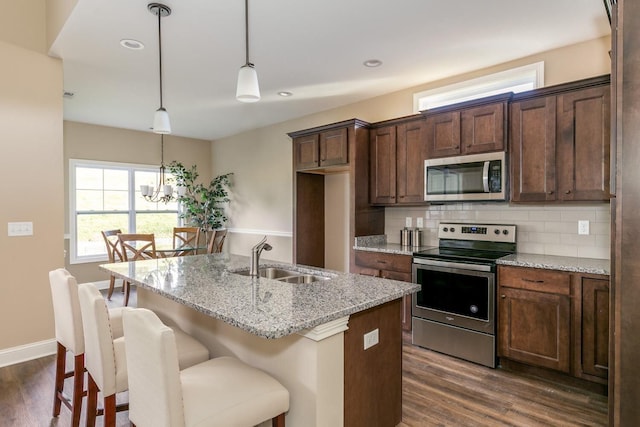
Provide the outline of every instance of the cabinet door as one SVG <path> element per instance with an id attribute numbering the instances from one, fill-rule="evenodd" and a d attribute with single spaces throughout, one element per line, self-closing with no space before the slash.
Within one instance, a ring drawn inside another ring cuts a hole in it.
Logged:
<path id="1" fill-rule="evenodd" d="M 609 339 L 609 281 L 604 279 L 582 278 L 582 361 L 582 372 L 591 375 L 607 379 L 608 373 Z"/>
<path id="2" fill-rule="evenodd" d="M 295 153 L 295 169 L 299 170 L 318 167 L 319 163 L 318 153 L 319 154 L 319 134 L 313 134 L 294 138 L 293 142 Z"/>
<path id="3" fill-rule="evenodd" d="M 388 126 L 373 130 L 370 134 L 370 202 L 373 204 L 392 204 L 396 203 L 396 126 Z"/>
<path id="4" fill-rule="evenodd" d="M 332 130 L 323 132 L 319 136 L 320 152 L 320 160 L 319 164 L 321 167 L 328 166 L 346 164 L 348 163 L 348 133 L 346 128 Z"/>
<path id="5" fill-rule="evenodd" d="M 461 152 L 464 154 L 473 154 L 504 150 L 505 144 L 505 109 L 506 107 L 504 103 L 497 103 L 463 110 L 460 117 L 461 123 Z"/>
<path id="6" fill-rule="evenodd" d="M 511 108 L 510 133 L 511 139 L 511 201 L 552 201 L 556 199 L 555 157 L 556 143 L 556 98 L 551 96 L 512 103 Z"/>
<path id="7" fill-rule="evenodd" d="M 427 149 L 429 158 L 445 157 L 459 155 L 461 151 L 460 148 L 460 112 L 454 110 L 453 112 L 441 113 L 432 115 L 426 117 L 427 137 Z"/>
<path id="8" fill-rule="evenodd" d="M 412 122 L 398 125 L 396 129 L 397 136 L 396 151 L 396 171 L 397 203 L 417 203 L 424 202 L 424 162 L 427 158 L 426 127 L 426 121 L 423 119 Z"/>
<path id="9" fill-rule="evenodd" d="M 570 368 L 570 298 L 566 296 L 512 288 L 500 287 L 499 292 L 499 317 L 498 328 L 499 356 L 530 364 L 562 371 L 568 373 Z"/>
<path id="10" fill-rule="evenodd" d="M 597 201 L 609 200 L 610 192 L 609 188 L 610 176 L 610 89 L 608 85 L 599 87 L 585 89 L 558 96 L 558 139 L 557 156 L 558 198 L 562 200 Z"/>

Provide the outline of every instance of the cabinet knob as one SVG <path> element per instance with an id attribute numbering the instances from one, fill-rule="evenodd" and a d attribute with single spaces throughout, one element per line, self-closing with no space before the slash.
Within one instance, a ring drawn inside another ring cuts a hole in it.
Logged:
<path id="1" fill-rule="evenodd" d="M 506 297 L 506 295 L 502 294 L 501 297 L 503 299 L 507 298 Z"/>
<path id="2" fill-rule="evenodd" d="M 565 194 L 570 194 L 571 192 L 571 190 L 567 190 L 566 189 Z"/>
<path id="3" fill-rule="evenodd" d="M 554 194 L 554 191 L 552 190 L 550 191 L 548 191 L 547 194 L 550 195 Z"/>

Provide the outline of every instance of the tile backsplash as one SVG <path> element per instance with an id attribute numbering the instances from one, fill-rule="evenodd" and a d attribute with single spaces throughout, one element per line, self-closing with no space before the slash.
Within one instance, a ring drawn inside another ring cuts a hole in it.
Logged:
<path id="1" fill-rule="evenodd" d="M 422 207 L 394 207 L 385 209 L 385 231 L 388 243 L 400 243 L 400 230 L 405 227 L 406 217 L 412 217 L 412 226 L 416 226 L 418 218 L 423 218 L 422 237 L 424 245 L 438 246 L 437 227 L 441 221 L 468 223 L 492 223 L 515 224 L 517 228 L 517 242 L 518 252 L 535 254 L 569 256 L 573 257 L 607 259 L 610 257 L 610 207 L 609 203 L 571 205 L 521 205 L 505 203 L 453 203 L 444 205 L 433 205 Z M 578 235 L 578 222 L 582 220 L 589 221 L 589 235 Z"/>

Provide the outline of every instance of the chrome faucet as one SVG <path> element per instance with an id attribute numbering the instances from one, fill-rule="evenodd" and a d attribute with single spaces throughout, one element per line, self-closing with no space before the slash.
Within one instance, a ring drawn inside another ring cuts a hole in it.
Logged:
<path id="1" fill-rule="evenodd" d="M 260 255 L 263 250 L 270 251 L 273 247 L 267 243 L 266 244 L 267 236 L 265 236 L 262 240 L 252 248 L 251 257 L 250 276 L 255 277 L 259 275 L 259 259 Z"/>

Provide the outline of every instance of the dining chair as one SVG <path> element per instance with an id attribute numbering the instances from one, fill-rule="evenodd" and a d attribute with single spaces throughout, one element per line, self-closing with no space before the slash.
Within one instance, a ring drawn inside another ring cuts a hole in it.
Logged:
<path id="1" fill-rule="evenodd" d="M 222 230 L 215 230 L 209 241 L 207 245 L 207 254 L 218 253 L 222 252 L 223 245 L 226 237 L 227 231 L 226 229 Z"/>
<path id="2" fill-rule="evenodd" d="M 199 227 L 173 227 L 173 242 L 174 256 L 192 255 L 197 253 L 200 237 L 200 231 Z"/>
<path id="3" fill-rule="evenodd" d="M 135 371 L 127 365 L 124 336 L 115 337 L 112 331 L 112 322 L 104 299 L 95 285 L 91 283 L 85 283 L 78 286 L 79 303 L 82 316 L 83 333 L 85 344 L 85 364 L 88 374 L 87 407 L 87 427 L 95 427 L 96 416 L 101 414 L 97 408 L 98 392 L 102 393 L 102 415 L 104 415 L 103 426 L 108 427 L 115 426 L 116 412 L 129 409 L 129 403 L 116 405 L 116 394 L 128 390 L 128 374 Z M 209 353 L 207 348 L 195 339 L 177 328 L 172 328 L 178 348 L 177 357 L 179 369 L 184 369 L 203 362 L 209 359 Z M 134 309 L 128 307 L 123 309 L 123 314 Z"/>
<path id="4" fill-rule="evenodd" d="M 123 324 L 125 329 L 126 356 L 129 373 L 129 420 L 136 427 L 253 426 L 271 419 L 273 427 L 285 427 L 285 413 L 289 408 L 289 392 L 273 377 L 232 357 L 218 357 L 181 370 L 178 361 L 175 333 L 163 324 L 153 311 L 141 308 L 127 310 L 124 314 Z"/>
<path id="5" fill-rule="evenodd" d="M 110 263 L 122 262 L 124 259 L 121 251 L 121 247 L 119 243 L 118 235 L 123 232 L 119 229 L 101 231 L 104 240 L 106 245 L 109 262 Z M 116 277 L 115 275 L 111 275 L 107 297 L 108 300 L 110 300 L 114 290 Z M 123 291 L 125 286 L 123 280 Z"/>
<path id="6" fill-rule="evenodd" d="M 86 394 L 84 387 L 85 355 L 85 345 L 81 312 L 78 294 L 78 285 L 76 279 L 64 267 L 49 272 L 49 277 L 54 313 L 55 333 L 57 344 L 53 414 L 56 418 L 60 413 L 62 403 L 71 411 L 71 427 L 79 427 L 83 398 Z M 122 337 L 122 308 L 114 308 L 109 310 L 112 326 L 112 333 L 114 337 Z M 64 385 L 65 379 L 73 376 L 73 389 L 71 398 L 64 395 Z M 73 369 L 66 372 L 66 352 L 70 352 L 74 357 Z"/>
<path id="7" fill-rule="evenodd" d="M 133 261 L 151 259 L 157 258 L 155 239 L 154 234 L 124 234 L 120 233 L 118 237 L 123 258 L 124 261 Z M 125 295 L 124 302 L 124 306 L 128 306 L 131 285 L 129 281 L 124 281 L 123 284 Z"/>

